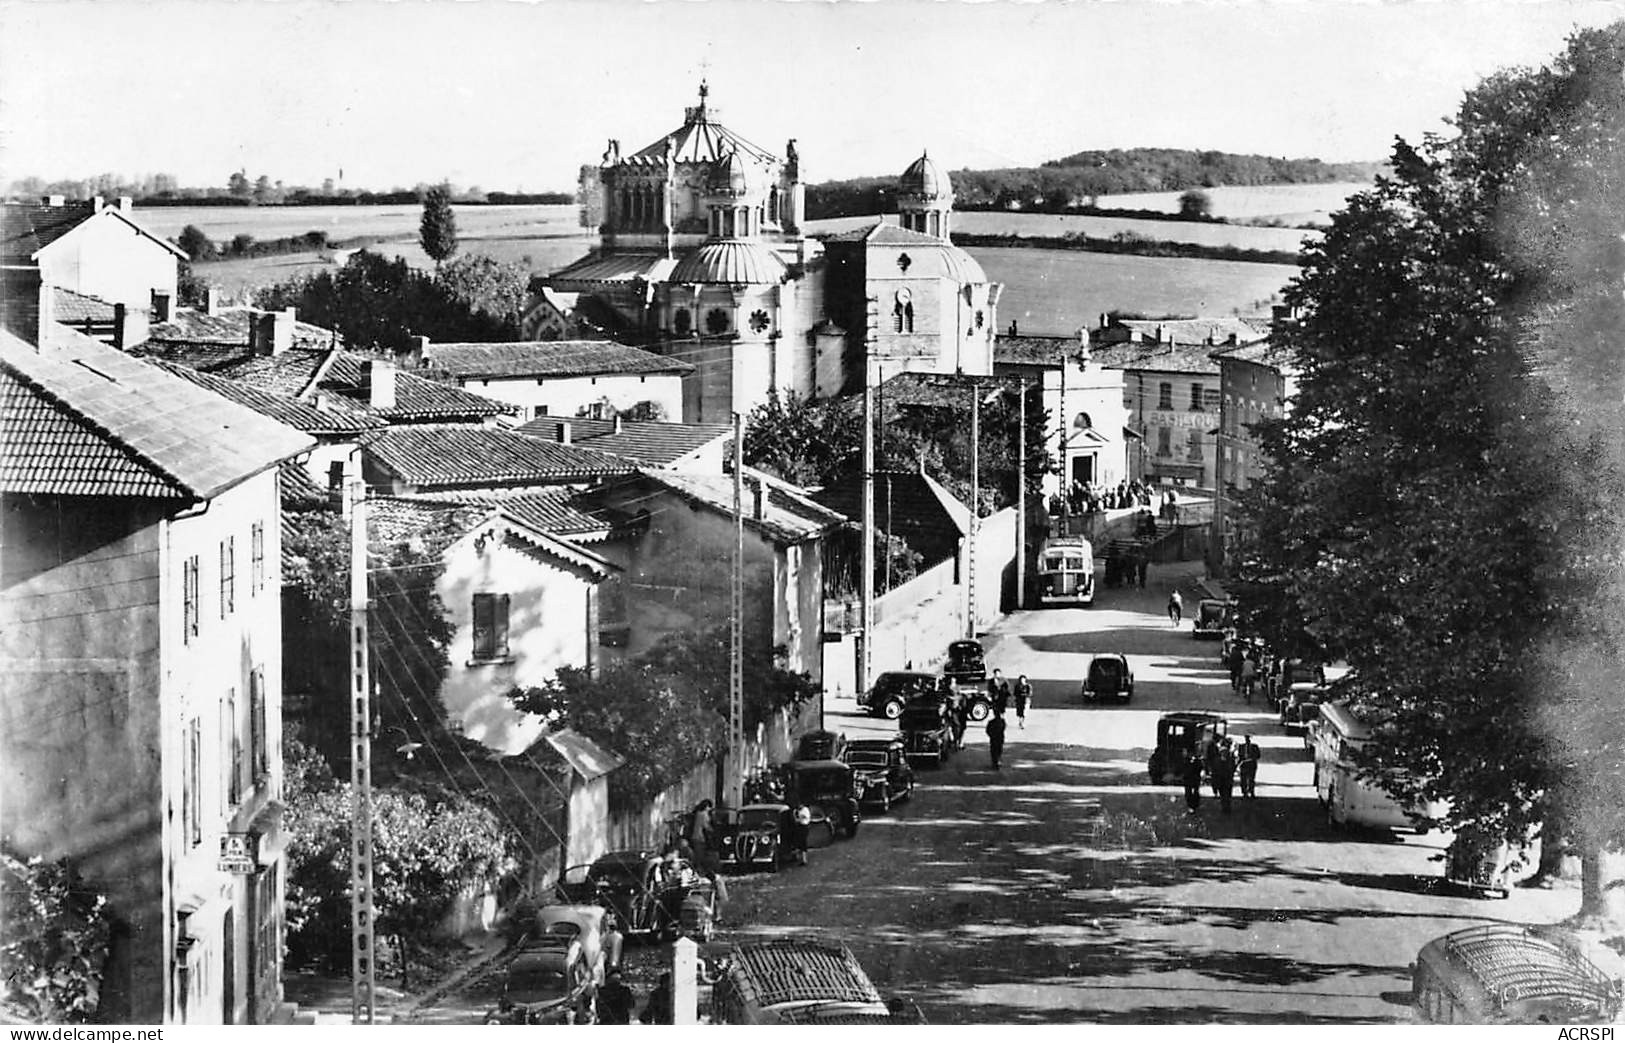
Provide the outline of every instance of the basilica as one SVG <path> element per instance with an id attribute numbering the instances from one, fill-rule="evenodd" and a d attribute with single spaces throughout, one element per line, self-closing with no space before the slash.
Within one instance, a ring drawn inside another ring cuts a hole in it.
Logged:
<path id="1" fill-rule="evenodd" d="M 723 126 L 702 82 L 697 105 L 686 107 L 682 126 L 636 152 L 623 154 L 619 142 L 611 139 L 598 167 L 601 250 L 551 275 L 546 286 L 556 294 L 575 294 L 578 306 L 619 339 L 688 362 L 695 368 L 684 380 L 683 420 L 693 423 L 725 422 L 765 401 L 773 391 L 816 397 L 850 393 L 901 372 L 991 374 L 999 284 L 991 283 L 976 261 L 950 241 L 953 191 L 947 176 L 923 153 L 899 177 L 897 224 L 878 221 L 858 230 L 814 236 L 806 228 L 803 170 L 795 139 L 788 141 L 781 159 Z"/>

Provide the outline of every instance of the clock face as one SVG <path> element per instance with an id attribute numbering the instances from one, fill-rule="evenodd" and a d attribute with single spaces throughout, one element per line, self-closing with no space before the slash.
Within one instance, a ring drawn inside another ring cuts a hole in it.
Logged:
<path id="1" fill-rule="evenodd" d="M 907 288 L 901 288 L 895 292 L 895 300 L 898 305 L 903 305 L 908 304 L 911 300 L 911 291 Z"/>

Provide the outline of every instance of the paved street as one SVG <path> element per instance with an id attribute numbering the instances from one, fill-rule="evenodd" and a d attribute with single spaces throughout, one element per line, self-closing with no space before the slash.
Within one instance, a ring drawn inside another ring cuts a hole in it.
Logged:
<path id="1" fill-rule="evenodd" d="M 1409 964 L 1424 941 L 1449 930 L 1487 920 L 1554 921 L 1575 911 L 1574 892 L 1517 892 L 1505 902 L 1435 893 L 1441 838 L 1335 831 L 1321 820 L 1303 742 L 1231 694 L 1213 643 L 1193 641 L 1188 622 L 1176 631 L 1162 612 L 1170 588 L 1179 585 L 1192 609 L 1199 564 L 1153 566 L 1147 591 L 1102 591 L 1094 608 L 1017 613 L 987 638 L 991 666 L 1032 678 L 1037 700 L 1025 730 L 1011 728 L 1003 771 L 989 771 L 983 732 L 945 770 L 925 773 L 914 799 L 888 815 L 867 818 L 857 838 L 814 853 L 807 868 L 734 880 L 725 941 L 800 932 L 840 939 L 853 948 L 881 988 L 912 994 L 932 1022 L 1409 1022 Z M 1178 786 L 1148 786 L 1145 769 L 1158 713 L 1175 708 L 1223 709 L 1236 735 L 1251 731 L 1264 751 L 1257 804 L 1240 802 L 1227 817 L 1212 799 L 1188 816 Z M 1126 708 L 1084 706 L 1078 682 L 1094 651 L 1124 651 L 1136 673 L 1136 700 Z M 889 725 L 858 716 L 850 703 L 831 706 L 827 726 L 851 735 L 885 732 Z M 1122 848 L 1124 817 L 1155 822 L 1168 843 Z"/>

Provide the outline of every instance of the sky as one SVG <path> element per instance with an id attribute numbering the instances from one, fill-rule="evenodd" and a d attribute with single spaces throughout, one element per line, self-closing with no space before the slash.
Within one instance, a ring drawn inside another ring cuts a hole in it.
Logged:
<path id="1" fill-rule="evenodd" d="M 948 169 L 1032 165 L 1088 148 L 1174 147 L 1340 160 L 1385 159 L 1393 139 L 1437 131 L 1471 85 L 1502 67 L 1545 64 L 1574 28 L 1625 20 L 1625 0 L 1398 0 L 1386 3 L 1333 0 L 981 0 L 150 0 L 0 0 L 0 185 L 29 174 L 51 179 L 172 172 L 186 185 L 220 185 L 238 168 L 295 186 L 340 177 L 346 187 L 380 189 L 444 180 L 489 190 L 568 190 L 613 137 L 631 152 L 677 128 L 705 76 L 719 123 L 777 155 L 795 137 L 807 180 L 897 174 L 924 149 Z"/>

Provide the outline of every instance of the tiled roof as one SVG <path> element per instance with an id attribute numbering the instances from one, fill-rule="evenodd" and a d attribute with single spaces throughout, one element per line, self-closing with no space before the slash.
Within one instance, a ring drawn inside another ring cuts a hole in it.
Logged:
<path id="1" fill-rule="evenodd" d="M 764 243 L 742 240 L 726 240 L 719 242 L 706 243 L 680 261 L 666 278 L 667 282 L 681 284 L 723 283 L 737 285 L 771 285 L 783 282 L 787 274 L 787 264 L 769 247 Z"/>
<path id="2" fill-rule="evenodd" d="M 1217 374 L 1220 368 L 1209 356 L 1214 346 L 1198 343 L 1186 344 L 1122 342 L 1117 344 L 1093 346 L 1090 352 L 1090 360 L 1106 368 L 1138 371 L 1201 374 Z"/>
<path id="3" fill-rule="evenodd" d="M 331 346 L 332 337 L 316 342 L 301 339 L 296 326 L 294 346 L 276 355 L 258 354 L 249 347 L 246 323 L 234 339 L 212 339 L 208 337 L 172 336 L 173 324 L 163 323 L 153 327 L 150 339 L 134 348 L 136 354 L 162 359 L 201 372 L 240 382 L 274 394 L 289 396 L 301 395 L 312 389 L 338 355 L 339 349 Z"/>
<path id="4" fill-rule="evenodd" d="M 995 362 L 1013 365 L 1060 366 L 1084 352 L 1084 346 L 1077 337 L 1001 336 L 995 340 L 994 353 Z"/>
<path id="5" fill-rule="evenodd" d="M 246 308 L 227 308 L 211 313 L 188 308 L 177 309 L 170 321 L 152 324 L 148 339 L 164 342 L 245 346 L 249 343 L 251 325 L 255 310 Z M 296 320 L 293 327 L 293 345 L 310 348 L 329 348 L 341 342 L 336 332 L 310 323 Z"/>
<path id="6" fill-rule="evenodd" d="M 0 484 L 4 491 L 76 495 L 141 495 L 205 499 L 314 446 L 308 436 L 63 326 L 55 324 L 43 353 L 9 332 L 0 332 L 0 361 L 7 376 L 5 422 L 0 437 Z"/>
<path id="7" fill-rule="evenodd" d="M 113 207 L 105 207 L 98 212 L 93 201 L 67 203 L 57 207 L 39 204 L 0 204 L 0 257 L 7 263 L 31 258 L 38 252 L 93 218 L 119 221 L 184 260 L 187 256 L 173 244 L 155 235 L 130 216 Z"/>
<path id="8" fill-rule="evenodd" d="M 501 508 L 505 514 L 535 529 L 578 542 L 595 542 L 609 537 L 617 525 L 628 519 L 601 510 L 595 511 L 583 501 L 581 490 L 567 487 L 545 489 L 465 490 L 414 495 L 413 500 Z"/>
<path id="9" fill-rule="evenodd" d="M 367 448 L 373 458 L 406 483 L 421 489 L 485 486 L 547 485 L 629 473 L 633 465 L 621 458 L 581 447 L 540 440 L 507 429 L 435 424 L 395 426 L 373 437 Z"/>
<path id="10" fill-rule="evenodd" d="M 888 405 L 970 409 L 972 392 L 980 389 L 984 404 L 999 394 L 1018 392 L 1021 381 L 1015 377 L 905 372 L 886 379 L 877 393 Z"/>
<path id="11" fill-rule="evenodd" d="M 657 161 L 663 164 L 669 139 L 674 162 L 714 162 L 732 153 L 741 153 L 760 163 L 776 162 L 778 158 L 746 140 L 710 118 L 715 113 L 706 106 L 702 96 L 702 104 L 686 111 L 684 125 L 622 160 L 635 166 Z"/>
<path id="12" fill-rule="evenodd" d="M 1242 344 L 1268 335 L 1268 320 L 1251 320 L 1233 316 L 1216 316 L 1185 319 L 1142 320 L 1119 319 L 1115 325 L 1131 330 L 1141 339 L 1156 340 L 1160 331 L 1160 339 L 1178 344 L 1223 345 L 1234 335 Z M 1263 330 L 1258 329 L 1257 322 L 1264 322 Z"/>
<path id="13" fill-rule="evenodd" d="M 115 305 L 111 302 L 61 287 L 53 287 L 53 318 L 58 322 L 70 325 L 79 325 L 84 323 L 101 324 L 113 324 L 116 320 Z"/>
<path id="14" fill-rule="evenodd" d="M 1297 368 L 1297 357 L 1291 350 L 1283 346 L 1277 347 L 1269 339 L 1248 344 L 1218 349 L 1210 352 L 1210 357 L 1220 362 L 1231 360 L 1248 362 L 1272 367 L 1283 370 L 1292 370 Z"/>
<path id="15" fill-rule="evenodd" d="M 447 383 L 421 376 L 411 371 L 399 370 L 395 378 L 395 406 L 371 410 L 378 415 L 393 420 L 422 421 L 452 421 L 483 418 L 515 412 L 515 408 Z M 362 365 L 368 358 L 342 350 L 319 382 L 319 388 L 349 397 L 366 406 L 367 393 L 362 384 Z"/>
<path id="16" fill-rule="evenodd" d="M 947 240 L 881 221 L 871 226 L 821 237 L 826 244 L 861 244 L 872 247 L 907 247 L 917 255 L 922 251 L 930 251 L 940 262 L 940 273 L 961 283 L 984 283 L 988 281 L 984 270 L 970 255 Z"/>
<path id="17" fill-rule="evenodd" d="M 611 374 L 690 373 L 694 367 L 685 362 L 612 341 L 598 340 L 570 340 L 564 341 L 498 343 L 431 343 L 425 350 L 425 358 L 461 379 L 591 376 Z"/>
<path id="18" fill-rule="evenodd" d="M 383 418 L 352 408 L 339 410 L 327 409 L 294 397 L 265 391 L 251 385 L 199 371 L 159 358 L 152 358 L 151 363 L 222 396 L 306 433 L 358 435 L 388 425 Z"/>
<path id="19" fill-rule="evenodd" d="M 375 554 L 382 548 L 410 543 L 431 554 L 439 554 L 462 537 L 488 523 L 506 519 L 506 530 L 531 547 L 602 576 L 616 568 L 602 558 L 551 532 L 535 528 L 509 510 L 507 504 L 491 506 L 412 498 L 380 497 L 368 500 L 369 543 Z"/>
<path id="20" fill-rule="evenodd" d="M 590 255 L 549 276 L 550 285 L 562 282 L 613 283 L 631 282 L 640 279 L 650 282 L 662 282 L 675 266 L 676 260 L 659 254 L 631 253 L 618 252 L 605 255 Z"/>
<path id="21" fill-rule="evenodd" d="M 296 463 L 286 462 L 279 467 L 281 500 L 284 510 L 299 512 L 331 508 L 332 503 L 328 490 L 316 484 L 304 467 Z"/>
<path id="22" fill-rule="evenodd" d="M 623 421 L 618 433 L 613 421 L 540 417 L 515 429 L 530 436 L 557 441 L 561 423 L 570 423 L 573 444 L 624 457 L 649 466 L 667 466 L 731 435 L 731 426 L 721 424 L 686 424 L 656 421 Z"/>
<path id="23" fill-rule="evenodd" d="M 846 523 L 845 517 L 819 504 L 804 491 L 747 467 L 744 497 L 746 526 L 777 542 L 792 544 L 815 538 Z M 623 505 L 634 486 L 647 482 L 669 490 L 686 500 L 730 516 L 733 511 L 733 475 L 688 472 L 660 469 L 646 469 L 629 482 L 616 482 L 583 494 L 586 501 L 615 506 Z M 754 488 L 759 482 L 764 491 L 761 518 L 756 517 Z"/>

